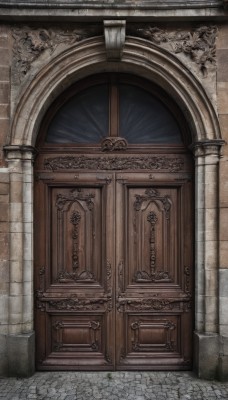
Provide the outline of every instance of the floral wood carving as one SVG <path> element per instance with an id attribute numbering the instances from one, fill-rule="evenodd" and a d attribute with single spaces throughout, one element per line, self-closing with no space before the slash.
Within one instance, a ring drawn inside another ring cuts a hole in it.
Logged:
<path id="1" fill-rule="evenodd" d="M 93 193 L 85 194 L 84 195 L 84 191 L 80 188 L 76 188 L 71 190 L 69 195 L 59 194 L 57 195 L 56 202 L 56 206 L 59 211 L 63 211 L 64 210 L 64 206 L 68 203 L 70 205 L 77 201 L 84 201 L 86 204 L 89 210 L 92 211 L 94 206 L 94 204 L 92 200 L 95 196 Z"/>
<path id="2" fill-rule="evenodd" d="M 56 27 L 51 28 L 36 28 L 27 26 L 23 26 L 20 28 L 15 28 L 12 35 L 14 40 L 13 49 L 13 53 L 14 59 L 13 66 L 21 82 L 31 68 L 33 62 L 40 58 L 43 53 L 48 52 L 50 57 L 55 50 L 63 43 L 65 47 L 69 47 L 82 40 L 88 37 L 98 34 L 97 28 L 83 29 L 84 28 L 72 29 L 60 29 Z"/>
<path id="3" fill-rule="evenodd" d="M 71 218 L 70 220 L 73 225 L 73 231 L 72 235 L 73 243 L 72 262 L 72 266 L 73 272 L 76 272 L 78 270 L 79 266 L 79 245 L 78 241 L 79 229 L 79 224 L 81 219 L 81 215 L 78 211 L 74 211 L 71 216 Z"/>
<path id="4" fill-rule="evenodd" d="M 147 312 L 145 311 L 151 312 L 152 310 L 157 311 L 162 311 L 162 310 L 166 311 L 170 310 L 175 311 L 181 311 L 186 312 L 192 308 L 192 302 L 190 297 L 172 298 L 145 298 L 141 299 L 127 298 L 123 298 L 119 297 L 117 300 L 117 311 L 120 312 L 138 311 Z"/>
<path id="5" fill-rule="evenodd" d="M 124 138 L 118 137 L 109 137 L 107 138 L 106 138 L 102 141 L 101 146 L 102 151 L 115 151 L 126 150 L 128 145 L 126 140 Z"/>
<path id="6" fill-rule="evenodd" d="M 94 170 L 154 170 L 173 172 L 183 170 L 184 166 L 184 160 L 181 158 L 174 158 L 149 156 L 133 157 L 120 157 L 122 156 L 114 157 L 106 157 L 108 156 L 99 157 L 71 156 L 62 157 L 46 158 L 44 161 L 44 169 L 56 171 L 57 170 L 79 170 L 83 169 Z"/>
<path id="7" fill-rule="evenodd" d="M 198 65 L 200 70 L 205 77 L 207 75 L 208 65 L 216 63 L 216 44 L 217 26 L 201 26 L 188 31 L 181 30 L 171 31 L 157 27 L 149 26 L 145 28 L 130 28 L 129 34 L 136 35 L 145 38 L 158 45 L 164 47 L 168 44 L 171 45 L 167 48 L 176 53 L 182 53 L 188 56 Z"/>
<path id="8" fill-rule="evenodd" d="M 76 311 L 87 311 L 102 310 L 106 310 L 109 306 L 109 298 L 100 298 L 82 299 L 74 298 L 70 297 L 72 298 L 61 299 L 55 300 L 57 299 L 51 300 L 53 299 L 44 299 L 44 300 L 47 304 L 48 307 L 52 310 Z"/>
<path id="9" fill-rule="evenodd" d="M 162 203 L 165 213 L 166 219 L 169 219 L 170 215 L 171 202 L 170 198 L 166 195 L 165 196 L 161 196 L 157 190 L 153 188 L 149 188 L 145 190 L 145 194 L 144 195 L 140 195 L 136 194 L 135 197 L 136 199 L 134 203 L 134 208 L 136 211 L 140 211 L 142 204 L 146 201 L 152 201 L 156 202 L 158 201 Z"/>

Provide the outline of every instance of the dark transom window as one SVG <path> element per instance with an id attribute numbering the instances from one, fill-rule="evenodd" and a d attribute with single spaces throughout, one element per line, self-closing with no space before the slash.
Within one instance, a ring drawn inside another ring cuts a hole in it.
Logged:
<path id="1" fill-rule="evenodd" d="M 92 79 L 90 83 L 81 85 L 79 84 L 74 86 L 74 90 L 64 97 L 65 101 L 58 103 L 53 117 L 49 120 L 45 142 L 49 145 L 52 144 L 59 144 L 98 145 L 103 140 L 108 137 L 120 137 L 125 139 L 129 145 L 155 145 L 164 144 L 179 145 L 183 143 L 183 130 L 169 99 L 165 93 L 159 88 L 154 89 L 153 85 L 135 77 L 130 78 L 126 75 L 115 76 L 115 78 L 111 75 L 102 76 L 98 75 Z"/>

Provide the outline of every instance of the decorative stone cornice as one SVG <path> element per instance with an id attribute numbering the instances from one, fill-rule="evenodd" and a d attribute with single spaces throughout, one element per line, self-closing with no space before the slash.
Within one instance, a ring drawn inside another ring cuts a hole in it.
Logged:
<path id="1" fill-rule="evenodd" d="M 123 50 L 125 42 L 126 32 L 126 21 L 124 20 L 104 20 L 104 30 L 105 42 L 107 58 L 108 61 L 120 61 L 122 57 Z"/>
<path id="2" fill-rule="evenodd" d="M 193 143 L 190 147 L 190 148 L 193 152 L 195 157 L 203 157 L 211 155 L 214 155 L 219 157 L 221 152 L 221 147 L 226 143 L 225 141 L 221 139 L 216 139 L 218 140 L 210 140 L 200 141 Z"/>

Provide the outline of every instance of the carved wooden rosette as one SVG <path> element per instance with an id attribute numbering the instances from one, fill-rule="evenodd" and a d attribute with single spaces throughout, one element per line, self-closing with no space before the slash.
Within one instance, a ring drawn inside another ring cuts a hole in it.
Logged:
<path id="1" fill-rule="evenodd" d="M 149 242 L 150 244 L 150 259 L 149 266 L 150 264 L 149 273 L 144 266 L 139 266 L 139 268 L 136 272 L 134 278 L 134 282 L 172 282 L 172 278 L 170 276 L 168 271 L 161 270 L 157 268 L 156 261 L 156 249 L 155 230 L 155 226 L 158 222 L 157 216 L 155 212 L 151 211 L 147 216 L 147 221 L 151 225 Z M 136 233 L 141 225 L 140 220 L 141 217 L 140 212 L 142 207 L 145 202 L 149 204 L 150 202 L 161 203 L 165 216 L 165 220 L 168 221 L 170 216 L 170 210 L 172 202 L 168 196 L 160 196 L 159 192 L 156 189 L 150 188 L 146 190 L 144 195 L 135 195 L 136 199 L 134 203 L 135 215 L 135 231 Z M 169 230 L 169 225 L 166 223 L 166 229 Z"/>

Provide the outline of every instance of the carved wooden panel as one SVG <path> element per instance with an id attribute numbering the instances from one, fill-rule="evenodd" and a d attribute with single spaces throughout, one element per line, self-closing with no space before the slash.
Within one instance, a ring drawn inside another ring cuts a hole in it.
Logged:
<path id="1" fill-rule="evenodd" d="M 59 315 L 61 316 L 54 316 L 51 321 L 52 331 L 52 351 L 61 352 L 90 352 L 96 352 L 101 351 L 101 339 L 103 324 L 102 318 L 87 316 L 87 317 L 75 315 L 65 316 Z"/>
<path id="2" fill-rule="evenodd" d="M 192 356 L 193 284 L 192 193 L 192 184 L 189 172 L 163 171 L 150 173 L 139 169 L 135 170 L 109 171 L 84 171 L 52 172 L 45 170 L 39 171 L 39 178 L 36 182 L 35 203 L 35 284 L 36 288 L 35 299 L 37 342 L 37 368 L 43 370 L 56 369 L 94 370 L 183 369 L 190 369 Z"/>
<path id="3" fill-rule="evenodd" d="M 52 253 L 51 257 L 52 275 L 52 282 L 64 283 L 101 282 L 101 268 L 102 258 L 101 254 L 102 232 L 102 197 L 101 188 L 83 187 L 80 186 L 75 188 L 53 188 L 51 195 L 52 199 L 51 220 L 51 245 Z"/>
<path id="4" fill-rule="evenodd" d="M 173 352 L 177 350 L 177 342 L 179 326 L 178 327 L 179 322 L 177 318 L 172 317 L 168 317 L 147 316 L 141 317 L 130 316 L 128 321 L 129 339 L 130 339 L 128 344 L 129 352 L 145 352 L 162 353 Z"/>
<path id="5" fill-rule="evenodd" d="M 133 282 L 138 283 L 147 282 L 152 282 L 156 283 L 163 282 L 173 282 L 175 275 L 175 262 L 177 247 L 177 236 L 172 233 L 177 228 L 176 205 L 177 197 L 176 190 L 164 189 L 158 189 L 150 187 L 144 188 L 127 187 L 128 209 L 128 214 L 126 215 L 128 227 L 126 239 L 129 244 L 126 248 L 135 250 L 128 253 L 128 267 L 131 269 L 129 285 Z M 137 246 L 133 245 L 137 242 Z"/>
<path id="6" fill-rule="evenodd" d="M 118 214 L 116 218 L 117 237 L 119 238 L 117 253 L 118 253 L 118 285 L 116 303 L 116 313 L 117 336 L 120 346 L 117 350 L 117 369 L 137 369 L 139 364 L 145 369 L 172 369 L 176 368 L 181 369 L 189 368 L 191 361 L 191 342 L 193 301 L 192 284 L 192 234 L 192 205 L 191 201 L 192 187 L 187 176 L 174 180 L 172 176 L 167 175 L 165 179 L 156 179 L 156 174 L 152 182 L 146 173 L 131 174 L 126 172 L 116 175 L 117 185 L 116 194 Z"/>

